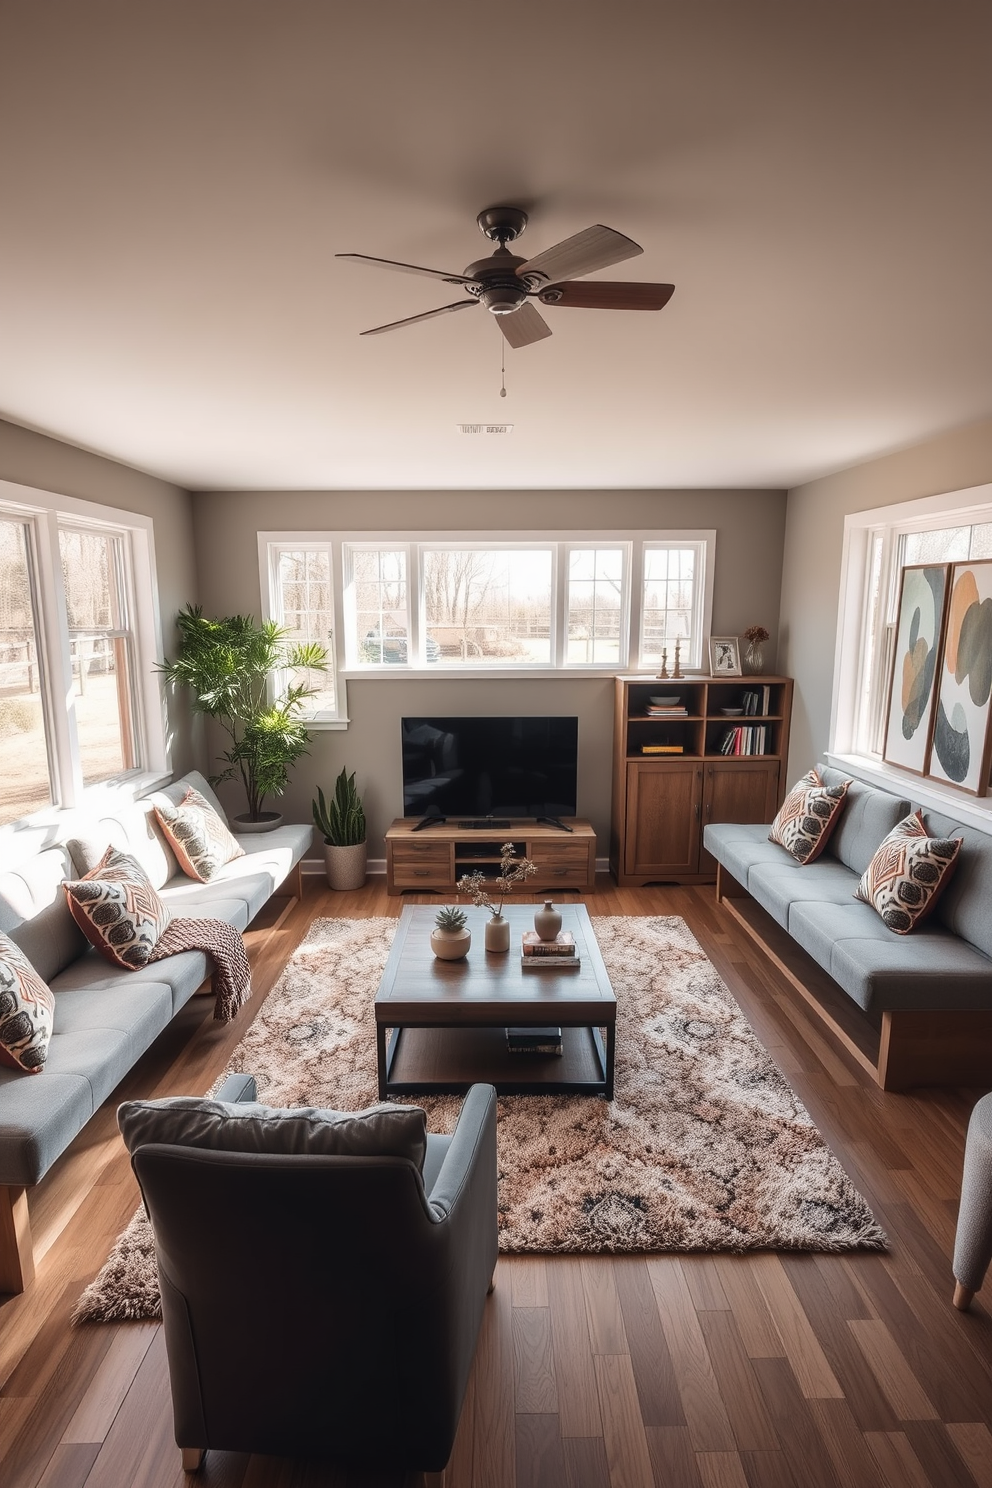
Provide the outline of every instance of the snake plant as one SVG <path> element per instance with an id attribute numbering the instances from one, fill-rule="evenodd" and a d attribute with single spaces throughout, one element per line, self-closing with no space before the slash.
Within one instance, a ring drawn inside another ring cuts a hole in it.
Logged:
<path id="1" fill-rule="evenodd" d="M 327 803 L 320 786 L 317 791 L 317 798 L 312 804 L 314 822 L 327 844 L 334 846 L 353 846 L 363 843 L 366 838 L 366 823 L 362 800 L 355 786 L 355 773 L 349 775 L 343 767 L 336 780 L 333 798 Z"/>

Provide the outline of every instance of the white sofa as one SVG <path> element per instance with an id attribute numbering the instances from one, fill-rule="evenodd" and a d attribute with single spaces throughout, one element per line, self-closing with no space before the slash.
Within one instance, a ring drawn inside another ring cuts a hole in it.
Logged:
<path id="1" fill-rule="evenodd" d="M 137 858 L 174 916 L 214 917 L 244 930 L 278 887 L 294 872 L 293 893 L 300 895 L 299 865 L 313 838 L 311 826 L 287 825 L 266 833 L 238 836 L 245 855 L 225 865 L 211 881 L 202 884 L 183 874 L 154 817 L 153 796 L 88 813 L 68 811 L 49 835 L 25 854 L 15 833 L 0 856 L 0 929 L 16 942 L 55 995 L 54 1029 L 43 1073 L 35 1075 L 0 1067 L 0 1292 L 21 1291 L 33 1274 L 26 1191 L 38 1182 L 172 1018 L 211 974 L 206 954 L 187 951 L 133 971 L 115 967 L 89 945 L 70 914 L 61 884 L 84 873 L 66 844 L 79 837 L 102 849 L 111 844 Z M 192 784 L 227 818 L 205 778 L 193 772 L 162 790 L 176 802 Z"/>

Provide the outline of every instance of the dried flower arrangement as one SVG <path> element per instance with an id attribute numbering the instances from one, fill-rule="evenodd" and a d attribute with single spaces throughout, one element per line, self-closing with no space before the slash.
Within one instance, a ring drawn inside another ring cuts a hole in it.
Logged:
<path id="1" fill-rule="evenodd" d="M 500 870 L 498 876 L 492 881 L 493 887 L 489 888 L 489 880 L 482 872 L 476 871 L 461 877 L 457 884 L 458 891 L 468 895 L 476 907 L 487 908 L 492 916 L 499 917 L 506 897 L 515 883 L 520 882 L 536 873 L 538 869 L 533 862 L 525 857 L 516 860 L 513 843 L 506 843 L 501 847 Z"/>
<path id="2" fill-rule="evenodd" d="M 750 643 L 760 645 L 769 639 L 770 635 L 769 631 L 762 626 L 758 625 L 752 625 L 746 629 L 743 633 L 744 638 Z"/>

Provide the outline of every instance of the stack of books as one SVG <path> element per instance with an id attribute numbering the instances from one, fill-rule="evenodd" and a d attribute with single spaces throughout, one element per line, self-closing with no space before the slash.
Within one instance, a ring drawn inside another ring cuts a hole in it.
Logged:
<path id="1" fill-rule="evenodd" d="M 726 755 L 761 755 L 766 753 L 767 738 L 765 725 L 737 726 L 727 732 L 720 744 L 720 753 Z"/>
<path id="2" fill-rule="evenodd" d="M 646 710 L 646 716 L 653 718 L 688 718 L 688 708 L 684 705 L 664 705 L 648 703 Z"/>
<path id="3" fill-rule="evenodd" d="M 507 1052 L 525 1054 L 561 1056 L 563 1052 L 561 1027 L 549 1026 L 542 1027 L 524 1026 L 520 1027 L 506 1027 Z"/>
<path id="4" fill-rule="evenodd" d="M 580 962 L 573 934 L 566 930 L 560 931 L 554 940 L 548 941 L 542 940 L 535 930 L 523 932 L 521 950 L 521 966 L 527 969 L 564 969 L 578 966 Z"/>
<path id="5" fill-rule="evenodd" d="M 751 716 L 767 716 L 770 708 L 770 694 L 771 690 L 769 684 L 765 684 L 758 690 L 747 690 L 743 692 L 741 698 L 744 714 Z"/>

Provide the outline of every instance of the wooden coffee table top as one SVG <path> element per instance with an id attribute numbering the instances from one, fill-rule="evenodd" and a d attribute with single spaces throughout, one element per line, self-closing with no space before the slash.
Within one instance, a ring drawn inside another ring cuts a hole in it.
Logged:
<path id="1" fill-rule="evenodd" d="M 485 909 L 466 909 L 473 943 L 466 959 L 448 962 L 435 957 L 429 944 L 438 906 L 404 906 L 395 937 L 375 1001 L 376 1023 L 390 1027 L 398 1025 L 479 1026 L 496 1023 L 522 1024 L 575 1023 L 588 1026 L 598 1019 L 605 1025 L 615 1022 L 616 1001 L 584 904 L 559 905 L 563 927 L 573 933 L 580 963 L 579 968 L 524 970 L 519 963 L 522 932 L 532 929 L 536 903 L 511 903 L 502 911 L 510 926 L 511 945 L 508 953 L 486 953 L 484 946 Z"/>

